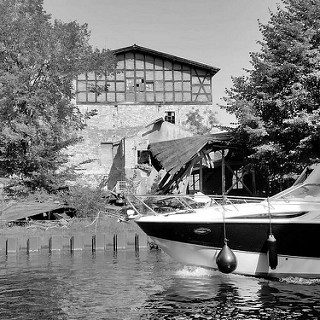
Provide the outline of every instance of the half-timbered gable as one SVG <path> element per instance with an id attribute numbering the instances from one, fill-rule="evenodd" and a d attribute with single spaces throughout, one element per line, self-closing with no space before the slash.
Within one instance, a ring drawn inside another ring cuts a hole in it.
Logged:
<path id="1" fill-rule="evenodd" d="M 208 104 L 212 103 L 212 77 L 219 69 L 200 63 L 135 45 L 120 49 L 114 51 L 118 61 L 116 71 L 113 75 L 100 75 L 93 73 L 84 74 L 79 76 L 77 80 L 77 104 L 83 104 L 174 104 L 182 104 L 186 105 L 191 104 Z M 101 90 L 96 90 L 97 86 Z"/>

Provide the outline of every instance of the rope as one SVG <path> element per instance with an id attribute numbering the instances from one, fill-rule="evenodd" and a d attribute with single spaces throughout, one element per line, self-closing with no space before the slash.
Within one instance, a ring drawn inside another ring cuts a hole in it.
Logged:
<path id="1" fill-rule="evenodd" d="M 269 229 L 271 235 L 272 233 L 272 224 L 271 215 L 270 204 L 270 200 L 268 196 L 267 201 L 268 205 L 268 209 L 269 225 Z"/>
<path id="2" fill-rule="evenodd" d="M 223 208 L 222 213 L 223 225 L 224 239 L 224 243 L 227 244 L 228 238 L 227 240 L 226 234 L 226 230 L 225 215 L 225 208 L 223 202 L 222 205 L 222 210 Z"/>

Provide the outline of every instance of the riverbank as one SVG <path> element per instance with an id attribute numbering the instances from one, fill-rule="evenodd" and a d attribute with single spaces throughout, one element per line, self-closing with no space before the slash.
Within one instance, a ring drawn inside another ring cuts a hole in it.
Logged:
<path id="1" fill-rule="evenodd" d="M 93 220 L 76 218 L 60 221 L 31 221 L 22 226 L 14 225 L 10 227 L 6 226 L 2 226 L 0 230 L 0 254 L 7 254 L 23 252 L 29 253 L 44 250 L 52 251 L 97 250 L 118 250 L 133 247 L 136 249 L 148 247 L 148 238 L 144 232 L 132 221 L 120 221 L 116 217 L 112 217 L 105 215 L 99 215 Z"/>

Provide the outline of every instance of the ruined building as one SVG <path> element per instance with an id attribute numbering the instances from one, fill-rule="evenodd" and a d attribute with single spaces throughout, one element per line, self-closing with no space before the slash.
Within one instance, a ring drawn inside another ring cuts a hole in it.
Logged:
<path id="1" fill-rule="evenodd" d="M 212 111 L 212 78 L 220 69 L 205 64 L 139 46 L 135 45 L 114 50 L 117 60 L 116 72 L 111 75 L 98 75 L 92 72 L 80 75 L 76 81 L 76 103 L 81 111 L 97 110 L 97 115 L 88 121 L 88 128 L 82 133 L 85 141 L 72 150 L 73 156 L 71 162 L 75 164 L 87 160 L 92 161 L 79 167 L 79 172 L 83 173 L 84 179 L 92 184 L 100 183 L 103 178 L 110 189 L 116 186 L 118 181 L 133 179 L 147 180 L 151 174 L 148 166 L 147 151 L 149 143 L 187 137 L 192 135 L 185 125 L 187 114 L 191 111 L 197 110 L 206 119 Z M 91 89 L 97 85 L 106 88 L 104 92 L 98 93 Z M 143 189 L 151 182 L 145 182 Z"/>

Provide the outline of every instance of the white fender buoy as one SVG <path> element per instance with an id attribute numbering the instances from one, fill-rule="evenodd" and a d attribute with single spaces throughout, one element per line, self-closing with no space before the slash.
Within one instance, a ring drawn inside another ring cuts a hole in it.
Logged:
<path id="1" fill-rule="evenodd" d="M 228 247 L 226 240 L 225 243 L 218 255 L 216 259 L 216 263 L 220 272 L 225 273 L 230 273 L 234 271 L 236 269 L 237 265 L 237 260 L 235 255 L 232 250 Z"/>
<path id="2" fill-rule="evenodd" d="M 269 265 L 272 270 L 276 269 L 276 268 L 278 264 L 277 246 L 275 237 L 274 236 L 271 232 L 267 240 L 268 251 L 268 255 Z"/>

